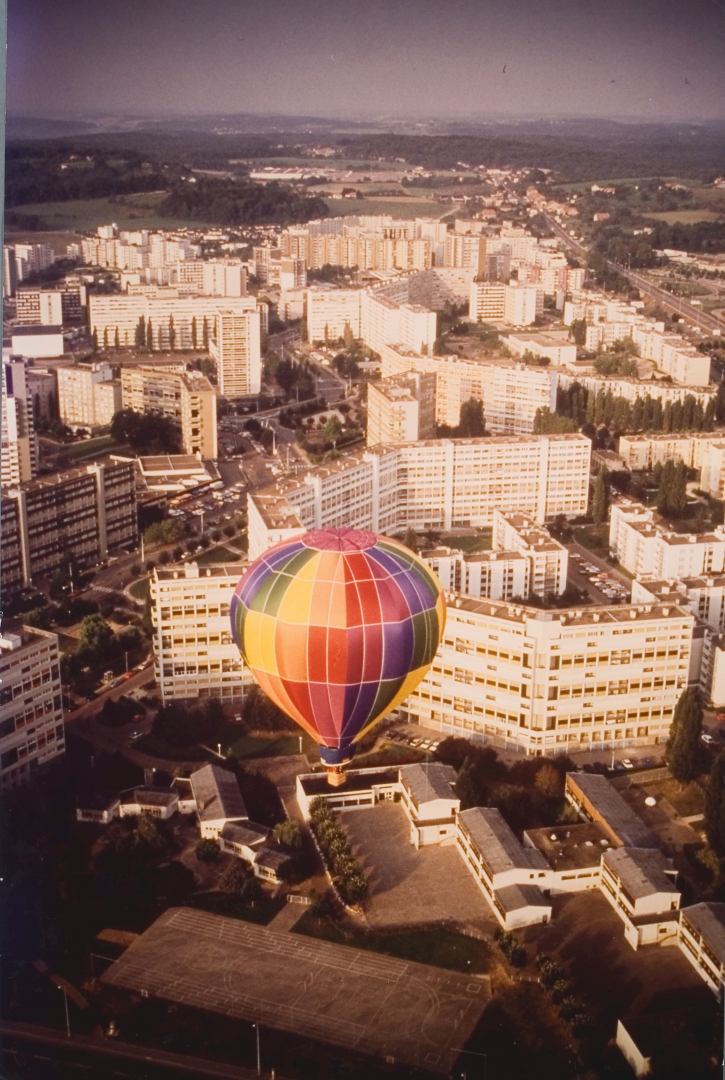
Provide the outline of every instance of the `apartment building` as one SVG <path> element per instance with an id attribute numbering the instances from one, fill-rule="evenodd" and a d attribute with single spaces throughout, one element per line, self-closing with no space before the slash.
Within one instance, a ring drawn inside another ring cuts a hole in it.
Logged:
<path id="1" fill-rule="evenodd" d="M 725 441 L 725 431 L 706 433 L 679 433 L 628 435 L 620 435 L 618 451 L 628 469 L 633 471 L 653 469 L 656 464 L 664 464 L 667 460 L 682 461 L 691 468 L 702 469 L 711 446 Z"/>
<path id="2" fill-rule="evenodd" d="M 2 521 L 3 551 L 19 552 L 12 560 L 14 580 L 21 578 L 21 586 L 27 587 L 68 563 L 71 558 L 81 567 L 96 565 L 117 548 L 135 546 L 137 538 L 135 469 L 133 462 L 117 462 L 110 464 L 94 464 L 23 483 L 4 490 Z M 9 588 L 5 565 L 3 560 L 2 572 L 5 588 Z M 12 503 L 15 509 L 8 513 Z"/>
<path id="3" fill-rule="evenodd" d="M 718 632 L 725 632 L 725 574 L 714 574 L 709 576 L 685 577 L 678 581 L 674 579 L 657 579 L 651 578 L 635 579 L 632 583 L 632 603 L 666 602 L 670 601 L 689 608 L 699 620 Z"/>
<path id="4" fill-rule="evenodd" d="M 155 413 L 169 417 L 180 424 L 183 453 L 201 456 L 203 460 L 215 460 L 218 456 L 217 425 L 217 397 L 215 388 L 207 378 L 197 371 L 187 370 L 185 364 L 155 365 L 150 364 L 120 369 L 123 407 L 139 413 Z"/>
<path id="5" fill-rule="evenodd" d="M 371 447 L 366 451 L 314 469 L 304 476 L 276 484 L 248 496 L 250 558 L 257 558 L 271 543 L 308 529 L 342 525 L 392 533 L 410 526 L 421 531 L 493 524 L 494 510 L 528 513 L 538 524 L 562 514 L 569 517 L 585 513 L 587 505 L 591 443 L 585 436 L 569 435 L 443 440 Z"/>
<path id="6" fill-rule="evenodd" d="M 154 636 L 155 674 L 164 704 L 173 699 L 191 700 L 213 696 L 227 702 L 244 697 L 244 664 L 231 634 L 229 611 L 232 594 L 241 574 L 240 566 L 236 564 L 200 567 L 193 561 L 179 567 L 154 569 L 150 582 L 151 614 Z"/>
<path id="7" fill-rule="evenodd" d="M 508 601 L 516 598 L 520 601 L 530 594 L 530 563 L 525 556 L 515 551 L 494 551 L 466 552 L 442 546 L 424 548 L 420 554 L 436 574 L 444 590 L 458 593 L 473 597 Z"/>
<path id="8" fill-rule="evenodd" d="M 21 357 L 3 354 L 0 408 L 1 418 L 0 475 L 2 487 L 29 481 L 36 475 L 38 466 L 38 451 L 34 423 L 34 415 L 28 382 L 29 370 Z"/>
<path id="9" fill-rule="evenodd" d="M 503 357 L 481 360 L 450 356 L 424 356 L 400 346 L 383 345 L 379 350 L 381 357 L 381 372 L 384 379 L 411 371 L 435 373 L 436 379 L 436 423 L 455 426 L 459 423 L 461 406 L 472 398 L 483 401 L 487 429 L 498 435 L 526 435 L 532 432 L 537 410 L 546 408 L 555 411 L 558 377 L 555 371 L 514 362 Z"/>
<path id="10" fill-rule="evenodd" d="M 667 334 L 653 324 L 641 322 L 630 326 L 630 334 L 642 357 L 653 361 L 659 369 L 680 384 L 694 386 L 707 386 L 709 382 L 711 362 L 709 355 L 699 352 L 688 344 L 679 334 Z"/>
<path id="11" fill-rule="evenodd" d="M 15 242 L 13 246 L 15 260 L 17 281 L 21 282 L 31 274 L 48 268 L 56 259 L 55 253 L 49 244 L 41 243 L 25 243 Z"/>
<path id="12" fill-rule="evenodd" d="M 672 605 L 636 605 L 548 611 L 451 595 L 449 599 L 445 636 L 429 673 L 400 708 L 404 715 L 428 728 L 469 737 L 477 735 L 498 746 L 514 746 L 535 755 L 617 746 L 660 744 L 666 740 L 676 701 L 687 686 L 694 618 L 688 610 Z"/>
<path id="13" fill-rule="evenodd" d="M 177 287 L 181 290 L 185 285 L 195 293 L 218 297 L 241 297 L 247 295 L 247 275 L 246 268 L 242 260 L 233 258 L 205 260 L 191 258 L 178 262 L 175 275 Z"/>
<path id="14" fill-rule="evenodd" d="M 210 353 L 216 362 L 219 393 L 226 398 L 234 398 L 260 394 L 262 374 L 261 348 L 262 310 L 237 311 L 227 307 L 216 310 L 214 335 L 210 343 Z"/>
<path id="15" fill-rule="evenodd" d="M 506 286 L 503 281 L 495 280 L 489 280 L 483 281 L 473 280 L 470 285 L 469 310 L 469 318 L 473 321 L 480 322 L 497 321 L 504 319 Z"/>
<path id="16" fill-rule="evenodd" d="M 703 452 L 702 457 L 700 484 L 701 488 L 716 498 L 722 500 L 725 496 L 725 438 L 720 441 L 712 441 Z"/>
<path id="17" fill-rule="evenodd" d="M 706 576 L 723 573 L 725 556 L 725 532 L 720 527 L 708 534 L 683 534 L 671 532 L 654 523 L 654 511 L 628 499 L 619 499 L 611 506 L 609 540 L 610 549 L 624 568 L 638 578 L 675 579 Z"/>
<path id="18" fill-rule="evenodd" d="M 11 790 L 26 782 L 38 768 L 65 751 L 65 740 L 61 690 L 60 661 L 57 634 L 7 621 L 0 636 L 0 772 L 3 791 Z"/>
<path id="19" fill-rule="evenodd" d="M 412 372 L 368 383 L 367 406 L 367 445 L 390 444 L 435 438 L 436 375 L 432 373 Z"/>
<path id="20" fill-rule="evenodd" d="M 559 369 L 559 384 L 566 390 L 575 382 L 596 393 L 610 393 L 615 397 L 622 397 L 632 404 L 638 399 L 648 397 L 661 402 L 663 408 L 669 403 L 682 402 L 690 395 L 705 408 L 714 397 L 716 392 L 714 387 L 686 386 L 677 383 L 661 380 L 642 380 L 635 378 L 602 376 Z"/>
<path id="21" fill-rule="evenodd" d="M 133 348 L 139 327 L 143 327 L 146 342 L 155 350 L 186 350 L 202 347 L 204 342 L 215 336 L 220 304 L 219 298 L 211 295 L 192 295 L 172 286 L 135 286 L 136 290 L 121 294 L 91 295 L 89 299 L 89 324 L 100 345 L 114 346 L 116 339 L 123 348 Z M 258 310 L 255 296 L 226 297 L 222 309 L 240 315 Z"/>
<path id="22" fill-rule="evenodd" d="M 513 356 L 522 357 L 527 351 L 536 357 L 542 357 L 550 361 L 553 366 L 572 366 L 576 363 L 577 355 L 577 346 L 569 340 L 566 332 L 556 331 L 545 333 L 525 333 L 511 334 L 505 339 L 507 347 Z"/>
<path id="23" fill-rule="evenodd" d="M 486 268 L 487 239 L 478 233 L 462 233 L 455 232 L 446 234 L 445 243 L 444 265 L 452 267 L 471 268 L 476 275 L 483 274 Z"/>
<path id="24" fill-rule="evenodd" d="M 153 232 L 146 230 L 123 230 L 119 232 L 116 225 L 98 226 L 96 236 L 83 238 L 80 245 L 82 259 L 86 265 L 126 270 L 170 268 L 175 267 L 182 261 L 198 258 L 201 250 L 199 245 L 194 244 L 188 236 L 161 231 Z"/>
<path id="25" fill-rule="evenodd" d="M 35 367 L 26 368 L 25 376 L 28 401 L 32 410 L 34 424 L 40 419 L 52 420 L 58 417 L 58 408 L 57 377 L 55 369 L 44 369 Z"/>
<path id="26" fill-rule="evenodd" d="M 514 326 L 526 326 L 534 323 L 537 316 L 543 314 L 544 289 L 534 285 L 525 285 L 518 282 L 511 282 L 504 287 L 504 322 Z"/>
<path id="27" fill-rule="evenodd" d="M 46 289 L 27 287 L 18 288 L 16 294 L 16 319 L 19 325 L 63 325 L 81 322 L 86 301 L 85 286 L 55 289 Z"/>
<path id="28" fill-rule="evenodd" d="M 354 338 L 361 338 L 360 308 L 362 291 L 357 289 L 337 289 L 313 287 L 307 289 L 306 298 L 306 311 L 308 338 L 309 342 L 319 342 L 336 341 L 343 338 L 348 327 Z"/>
<path id="29" fill-rule="evenodd" d="M 113 378 L 113 370 L 110 364 L 103 362 L 89 365 L 76 365 L 58 368 L 56 372 L 58 387 L 58 409 L 62 421 L 73 429 L 93 429 L 110 425 L 116 412 L 122 408 L 121 383 Z"/>
<path id="30" fill-rule="evenodd" d="M 529 568 L 528 577 L 529 591 L 543 598 L 564 594 L 567 584 L 568 550 L 550 536 L 548 530 L 541 526 L 529 515 L 522 513 L 503 513 L 495 508 L 493 516 L 493 549 L 503 552 L 515 551 L 525 557 Z"/>
<path id="31" fill-rule="evenodd" d="M 433 355 L 437 334 L 437 315 L 420 304 L 398 303 L 377 291 L 362 291 L 360 295 L 360 336 L 369 347 L 379 352 L 383 345 L 395 343 L 418 352 Z"/>

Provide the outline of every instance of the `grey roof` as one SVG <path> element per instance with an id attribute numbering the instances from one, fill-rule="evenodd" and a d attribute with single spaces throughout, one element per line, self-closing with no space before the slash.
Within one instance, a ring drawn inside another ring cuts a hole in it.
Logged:
<path id="1" fill-rule="evenodd" d="M 551 910 L 551 901 L 547 900 L 540 888 L 535 885 L 518 885 L 514 884 L 495 890 L 495 897 L 503 911 L 507 914 L 527 907 L 543 907 Z"/>
<path id="2" fill-rule="evenodd" d="M 566 788 L 589 801 L 598 816 L 622 846 L 652 849 L 658 847 L 656 838 L 638 815 L 627 803 L 621 795 L 605 777 L 594 773 L 570 773 L 566 777 Z"/>
<path id="3" fill-rule="evenodd" d="M 122 802 L 125 804 L 131 804 L 136 803 L 140 805 L 157 806 L 169 806 L 178 800 L 178 793 L 170 789 L 138 787 L 122 794 Z"/>
<path id="4" fill-rule="evenodd" d="M 623 886 L 634 900 L 658 893 L 674 893 L 678 891 L 674 879 L 665 872 L 672 869 L 668 861 L 659 849 L 623 848 L 605 850 L 602 861 L 616 874 Z"/>
<path id="5" fill-rule="evenodd" d="M 682 909 L 681 919 L 686 919 L 689 924 L 699 933 L 710 949 L 720 960 L 721 964 L 725 964 L 725 903 L 708 903 L 704 902 Z"/>
<path id="6" fill-rule="evenodd" d="M 209 764 L 191 774 L 191 785 L 200 821 L 227 819 L 248 819 L 248 814 L 235 775 L 231 772 L 213 764 Z"/>
<path id="7" fill-rule="evenodd" d="M 37 324 L 32 325 L 24 325 L 12 326 L 11 331 L 12 337 L 58 335 L 62 333 L 62 326 L 55 325 Z"/>
<path id="8" fill-rule="evenodd" d="M 420 764 L 407 765 L 400 768 L 400 779 L 410 792 L 417 807 L 424 803 L 439 799 L 456 800 L 457 798 L 453 790 L 457 775 L 453 767 L 440 763 L 435 762 L 428 765 Z"/>
<path id="9" fill-rule="evenodd" d="M 291 857 L 287 852 L 279 848 L 265 847 L 256 854 L 255 859 L 255 863 L 259 865 L 268 867 L 276 872 L 280 868 L 289 862 Z"/>
<path id="10" fill-rule="evenodd" d="M 228 842 L 240 844 L 251 847 L 264 841 L 270 834 L 271 830 L 264 826 L 248 821 L 241 824 L 228 822 L 222 829 L 220 835 L 222 839 Z"/>
<path id="11" fill-rule="evenodd" d="M 485 860 L 494 875 L 513 869 L 548 870 L 548 864 L 543 855 L 536 849 L 525 849 L 503 818 L 498 809 L 492 808 L 475 807 L 458 814 L 458 821 L 463 824 L 473 843 Z"/>

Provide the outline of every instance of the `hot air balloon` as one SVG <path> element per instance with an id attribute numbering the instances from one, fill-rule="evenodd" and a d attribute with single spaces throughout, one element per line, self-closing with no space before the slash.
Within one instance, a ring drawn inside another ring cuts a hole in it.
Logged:
<path id="1" fill-rule="evenodd" d="M 331 783 L 344 783 L 343 767 L 352 759 L 356 744 L 368 730 L 407 697 L 425 675 L 439 646 L 445 621 L 445 601 L 439 581 L 425 563 L 401 543 L 373 533 L 345 528 L 315 530 L 276 544 L 251 564 L 235 588 L 230 609 L 233 637 L 260 687 L 280 708 L 316 740 Z"/>

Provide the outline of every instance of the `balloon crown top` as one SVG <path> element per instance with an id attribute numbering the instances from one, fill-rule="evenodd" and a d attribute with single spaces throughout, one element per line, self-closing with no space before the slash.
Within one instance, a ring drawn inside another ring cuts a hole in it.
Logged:
<path id="1" fill-rule="evenodd" d="M 303 543 L 309 548 L 322 551 L 331 551 L 348 552 L 364 550 L 374 546 L 379 538 L 372 532 L 347 528 L 329 528 L 309 531 L 301 538 Z"/>

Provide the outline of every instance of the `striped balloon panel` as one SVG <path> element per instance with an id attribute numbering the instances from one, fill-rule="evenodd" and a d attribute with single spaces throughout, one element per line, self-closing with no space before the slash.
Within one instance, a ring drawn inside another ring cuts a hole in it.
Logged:
<path id="1" fill-rule="evenodd" d="M 236 587 L 231 610 L 234 637 L 262 689 L 321 744 L 342 748 L 360 739 L 368 728 L 407 697 L 424 676 L 439 646 L 445 619 L 444 597 L 437 579 L 419 558 L 396 541 L 350 530 L 325 530 L 276 545 L 254 562 Z M 368 538 L 366 547 L 352 542 L 325 546 L 328 534 Z"/>

